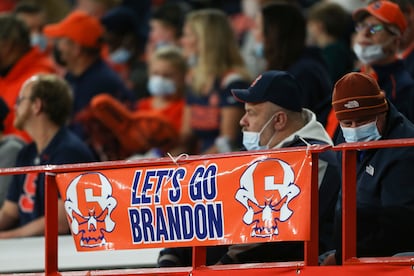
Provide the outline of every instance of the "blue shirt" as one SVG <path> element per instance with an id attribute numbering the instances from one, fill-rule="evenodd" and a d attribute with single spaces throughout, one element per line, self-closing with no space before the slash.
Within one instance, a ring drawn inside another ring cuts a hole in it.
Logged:
<path id="1" fill-rule="evenodd" d="M 65 77 L 72 89 L 74 94 L 73 111 L 72 116 L 73 120 L 70 125 L 70 129 L 85 141 L 88 136 L 82 124 L 82 123 L 76 121 L 76 115 L 88 106 L 94 96 L 104 93 L 109 94 L 122 102 L 134 102 L 134 95 L 132 91 L 128 90 L 124 83 L 114 70 L 109 67 L 102 59 L 99 59 L 94 63 L 84 72 L 80 76 L 76 76 L 68 72 Z"/>
<path id="2" fill-rule="evenodd" d="M 88 106 L 92 98 L 97 95 L 103 93 L 109 94 L 121 101 L 133 101 L 134 99 L 133 93 L 129 90 L 127 88 L 121 79 L 102 59 L 99 59 L 94 63 L 84 72 L 80 76 L 76 76 L 70 73 L 66 74 L 65 78 L 68 82 L 73 90 L 74 96 L 73 113 L 75 114 Z"/>
<path id="3" fill-rule="evenodd" d="M 217 79 L 211 91 L 206 95 L 198 95 L 194 93 L 187 93 L 186 104 L 191 107 L 191 127 L 195 135 L 200 142 L 199 152 L 202 152 L 211 147 L 214 143 L 220 132 L 221 112 L 221 108 L 226 107 L 235 107 L 243 109 L 244 107 L 243 103 L 236 101 L 231 93 L 231 89 L 246 89 L 249 85 L 249 83 L 241 79 L 230 82 L 226 87 L 221 87 L 221 80 Z"/>

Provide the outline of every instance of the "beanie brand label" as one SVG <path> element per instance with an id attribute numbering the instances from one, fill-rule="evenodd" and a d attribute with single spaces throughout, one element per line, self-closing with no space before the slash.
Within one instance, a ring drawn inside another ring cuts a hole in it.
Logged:
<path id="1" fill-rule="evenodd" d="M 352 101 L 348 101 L 345 105 L 344 103 L 344 107 L 348 108 L 349 109 L 356 108 L 360 106 L 358 102 L 359 101 L 353 100 Z"/>

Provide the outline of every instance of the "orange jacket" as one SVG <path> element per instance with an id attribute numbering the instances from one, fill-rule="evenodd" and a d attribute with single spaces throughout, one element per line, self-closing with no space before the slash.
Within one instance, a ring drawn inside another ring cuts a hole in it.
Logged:
<path id="1" fill-rule="evenodd" d="M 17 130 L 13 125 L 14 118 L 15 116 L 14 107 L 22 85 L 28 78 L 38 73 L 55 73 L 56 71 L 52 61 L 50 58 L 36 48 L 32 48 L 29 52 L 22 56 L 13 66 L 6 76 L 0 76 L 0 95 L 7 104 L 10 110 L 9 114 L 6 118 L 4 123 L 5 127 L 4 134 L 14 134 L 22 138 L 26 141 L 30 141 L 31 140 L 27 133 Z"/>
<path id="2" fill-rule="evenodd" d="M 159 115 L 171 123 L 172 126 L 176 129 L 179 134 L 181 130 L 182 121 L 182 117 L 184 109 L 185 101 L 184 99 L 179 99 L 172 101 L 169 105 L 162 109 L 157 110 L 152 107 L 153 97 L 148 97 L 138 101 L 136 106 L 138 111 L 151 111 L 159 113 Z"/>

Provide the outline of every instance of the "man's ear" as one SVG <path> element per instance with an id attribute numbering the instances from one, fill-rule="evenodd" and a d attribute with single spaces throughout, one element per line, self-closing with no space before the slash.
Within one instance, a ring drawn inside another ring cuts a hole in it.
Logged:
<path id="1" fill-rule="evenodd" d="M 35 98 L 32 102 L 32 107 L 34 114 L 38 115 L 39 114 L 42 112 L 43 107 L 43 103 L 40 98 Z"/>
<path id="2" fill-rule="evenodd" d="M 273 122 L 274 129 L 277 131 L 279 131 L 285 128 L 287 123 L 288 118 L 286 113 L 282 111 L 277 111 L 275 114 L 272 122 Z"/>

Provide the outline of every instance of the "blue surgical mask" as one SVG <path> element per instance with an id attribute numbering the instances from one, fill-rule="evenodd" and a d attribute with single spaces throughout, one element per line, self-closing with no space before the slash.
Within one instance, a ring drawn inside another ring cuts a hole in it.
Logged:
<path id="1" fill-rule="evenodd" d="M 264 56 L 264 47 L 263 43 L 259 43 L 257 41 L 254 45 L 253 51 L 254 49 L 254 55 L 259 58 L 263 58 Z"/>
<path id="2" fill-rule="evenodd" d="M 357 127 L 351 128 L 353 127 L 345 127 L 341 126 L 342 131 L 346 142 L 361 142 L 374 141 L 378 140 L 382 137 L 381 136 L 378 130 L 376 121 L 375 121 Z"/>
<path id="3" fill-rule="evenodd" d="M 131 52 L 128 50 L 124 48 L 119 48 L 114 51 L 115 52 L 110 53 L 109 58 L 114 64 L 125 64 L 129 60 L 131 56 Z"/>
<path id="4" fill-rule="evenodd" d="M 273 119 L 275 115 L 273 115 L 264 125 L 260 131 L 260 132 L 247 131 L 243 131 L 243 143 L 244 147 L 248 150 L 262 150 L 267 149 L 269 148 L 269 144 L 272 139 L 270 139 L 268 143 L 265 145 L 261 146 L 260 143 L 260 137 L 265 128 L 268 126 Z"/>
<path id="5" fill-rule="evenodd" d="M 171 79 L 167 78 L 158 75 L 154 75 L 152 76 L 151 76 L 148 82 L 147 87 L 149 91 L 152 96 L 166 96 L 174 94 L 176 90 L 175 84 Z"/>
<path id="6" fill-rule="evenodd" d="M 45 36 L 39 33 L 33 33 L 35 34 L 31 34 L 30 41 L 31 39 L 31 45 L 39 48 L 40 51 L 45 51 L 47 46 L 47 40 Z"/>

